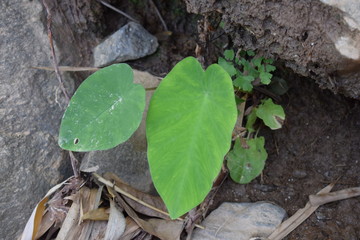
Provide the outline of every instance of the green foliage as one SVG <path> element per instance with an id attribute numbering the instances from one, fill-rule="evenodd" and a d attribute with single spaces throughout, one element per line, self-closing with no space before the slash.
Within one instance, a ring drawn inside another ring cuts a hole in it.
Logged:
<path id="1" fill-rule="evenodd" d="M 148 157 L 152 179 L 157 190 L 168 208 L 171 218 L 177 218 L 193 208 L 202 202 L 210 190 L 213 182 L 220 170 L 225 155 L 230 147 L 232 131 L 236 121 L 237 113 L 234 94 L 231 79 L 227 73 L 217 64 L 210 65 L 205 72 L 198 61 L 191 56 L 178 63 L 162 81 L 155 92 L 150 103 L 146 125 L 146 129 L 148 144 Z"/>
<path id="2" fill-rule="evenodd" d="M 243 147 L 239 139 L 236 140 L 233 150 L 230 151 L 227 156 L 227 165 L 230 171 L 230 176 L 235 182 L 243 184 L 249 183 L 261 173 L 264 167 L 267 156 L 266 151 L 264 147 L 265 140 L 262 136 L 257 138 L 247 140 L 243 145 L 247 145 Z"/>
<path id="3" fill-rule="evenodd" d="M 126 64 L 117 64 L 101 69 L 90 76 L 82 83 L 73 96 L 65 112 L 61 123 L 58 143 L 62 149 L 81 152 L 84 151 L 103 150 L 112 148 L 128 139 L 138 127 L 141 121 L 143 112 L 145 105 L 145 91 L 142 86 L 133 83 L 133 73 L 131 68 Z"/>
<path id="4" fill-rule="evenodd" d="M 256 112 L 257 117 L 258 117 L 263 120 L 263 121 L 267 126 L 273 130 L 275 130 L 281 128 L 284 120 L 285 120 L 285 114 L 283 109 L 282 106 L 273 103 L 272 99 L 268 99 L 263 101 L 261 105 L 260 104 Z"/>
<path id="5" fill-rule="evenodd" d="M 274 130 L 281 128 L 285 118 L 285 114 L 283 108 L 279 105 L 273 103 L 272 99 L 264 99 L 254 104 L 248 108 L 246 116 L 246 122 L 245 126 L 247 133 L 247 140 L 242 138 L 236 140 L 234 148 L 228 155 L 228 167 L 233 180 L 240 183 L 247 183 L 259 175 L 263 168 L 267 155 L 264 146 L 264 138 L 258 138 L 253 135 L 256 130 L 256 122 L 258 118 L 262 120 L 264 124 Z M 234 50 L 224 50 L 224 58 L 219 57 L 218 62 L 228 73 L 233 80 L 233 84 L 238 94 L 238 98 L 246 98 L 253 93 L 254 86 L 268 85 L 276 95 L 277 93 L 284 94 L 287 90 L 286 80 L 280 79 L 272 82 L 273 75 L 272 72 L 276 70 L 272 59 L 266 59 L 262 57 L 257 57 L 254 51 L 241 51 L 235 54 Z M 240 140 L 247 143 L 248 149 L 240 144 Z M 245 118 L 245 114 L 240 112 L 239 114 L 241 118 Z"/>
<path id="6" fill-rule="evenodd" d="M 248 136 L 236 140 L 234 147 L 227 156 L 227 163 L 233 180 L 240 183 L 248 183 L 262 172 L 267 156 L 263 137 L 253 136 L 257 132 L 256 123 L 258 118 L 272 129 L 279 129 L 286 116 L 281 106 L 273 103 L 272 99 L 257 99 L 258 95 L 252 95 L 252 105 L 246 109 L 247 99 L 254 92 L 254 86 L 268 86 L 284 93 L 287 86 L 281 81 L 276 85 L 272 80 L 272 73 L 275 69 L 272 60 L 256 56 L 253 51 L 241 51 L 236 54 L 233 50 L 226 50 L 223 57 L 218 58 L 218 64 L 213 64 L 204 71 L 199 62 L 193 57 L 186 58 L 179 62 L 161 82 L 151 99 L 146 124 L 146 131 L 148 143 L 148 157 L 151 175 L 156 188 L 169 210 L 170 217 L 174 219 L 184 214 L 201 203 L 209 192 L 215 179 L 221 168 L 223 160 L 231 145 L 232 133 L 238 113 L 241 119 L 246 117 L 246 132 L 241 136 Z M 59 136 L 59 144 L 62 148 L 73 151 L 88 151 L 109 149 L 127 140 L 139 126 L 145 106 L 145 91 L 142 86 L 134 84 L 132 69 L 126 64 L 116 64 L 100 70 L 93 74 L 82 83 L 72 98 L 62 120 Z M 239 113 L 235 104 L 241 104 Z"/>
<path id="7" fill-rule="evenodd" d="M 218 60 L 218 64 L 231 76 L 229 77 L 233 77 L 237 73 L 235 67 L 229 62 L 223 58 L 220 57 Z"/>
<path id="8" fill-rule="evenodd" d="M 252 92 L 253 88 L 253 83 L 258 79 L 262 84 L 266 85 L 270 84 L 272 76 L 271 72 L 275 71 L 275 66 L 271 65 L 274 62 L 270 59 L 265 59 L 262 57 L 255 57 L 255 53 L 251 50 L 247 51 L 240 51 L 239 56 L 242 58 L 240 58 L 235 54 L 234 50 L 224 50 L 224 58 L 220 57 L 218 59 L 218 64 L 224 68 L 233 79 L 234 77 L 233 85 L 241 90 L 245 92 Z"/>

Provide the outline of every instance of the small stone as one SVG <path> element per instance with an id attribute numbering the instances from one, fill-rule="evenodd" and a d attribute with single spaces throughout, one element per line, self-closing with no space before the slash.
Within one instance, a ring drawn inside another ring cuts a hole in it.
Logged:
<path id="1" fill-rule="evenodd" d="M 302 170 L 297 170 L 299 169 L 295 170 L 294 170 L 292 174 L 293 176 L 294 177 L 298 179 L 302 179 L 306 177 L 307 177 L 307 175 L 306 171 Z"/>
<path id="2" fill-rule="evenodd" d="M 253 187 L 258 190 L 262 192 L 271 192 L 275 191 L 277 187 L 275 185 L 259 184 L 254 184 Z"/>
<path id="3" fill-rule="evenodd" d="M 123 62 L 128 60 L 132 60 L 141 58 L 151 54 L 155 52 L 158 46 L 158 42 L 156 38 L 144 29 L 139 23 L 130 22 L 118 30 L 118 31 L 114 33 L 94 49 L 94 60 L 95 66 L 99 67 L 108 65 L 117 62 Z"/>
<path id="4" fill-rule="evenodd" d="M 285 210 L 274 204 L 266 202 L 246 203 L 226 203 L 221 204 L 219 208 L 213 211 L 202 223 L 205 229 L 197 229 L 194 231 L 193 240 L 247 240 L 260 238 L 260 239 L 268 237 L 282 221 L 285 218 L 286 214 Z"/>

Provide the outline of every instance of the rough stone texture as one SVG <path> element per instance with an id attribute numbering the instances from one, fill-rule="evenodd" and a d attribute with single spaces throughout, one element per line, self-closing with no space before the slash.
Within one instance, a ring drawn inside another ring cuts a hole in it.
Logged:
<path id="1" fill-rule="evenodd" d="M 155 52 L 158 46 L 157 39 L 149 33 L 139 24 L 132 22 L 130 22 L 124 26 L 117 31 L 100 44 L 94 49 L 94 58 L 95 66 L 101 66 L 108 65 L 115 62 L 123 62 L 129 60 L 139 59 L 140 58 L 151 54 Z"/>
<path id="2" fill-rule="evenodd" d="M 188 11 L 195 13 L 205 14 L 216 11 L 222 13 L 222 19 L 225 24 L 225 31 L 232 36 L 235 47 L 257 50 L 267 57 L 275 58 L 294 71 L 299 74 L 313 78 L 322 87 L 360 100 L 360 58 L 360 31 L 355 27 L 358 19 L 348 23 L 359 14 L 352 11 L 360 8 L 357 0 L 347 1 L 346 7 L 339 7 L 344 10 L 349 9 L 350 1 L 353 6 L 347 14 L 336 8 L 325 4 L 318 0 L 314 1 L 300 0 L 267 1 L 257 0 L 243 0 L 239 1 L 231 0 L 186 0 Z M 323 2 L 336 2 L 328 0 Z"/>
<path id="3" fill-rule="evenodd" d="M 53 37 L 59 50 L 62 54 L 62 61 L 72 66 L 92 66 L 92 55 L 90 52 L 99 40 L 104 29 L 102 21 L 103 13 L 103 7 L 98 1 L 78 0 L 45 0 L 51 12 L 52 26 Z M 78 77 L 81 80 L 86 78 L 88 73 L 80 73 Z M 43 19 L 44 25 L 48 24 L 44 15 Z"/>
<path id="4" fill-rule="evenodd" d="M 225 202 L 218 208 L 211 213 L 202 223 L 206 230 L 196 229 L 193 236 L 192 240 L 248 240 L 255 237 L 264 238 L 269 236 L 282 221 L 286 215 L 285 210 L 274 204 L 265 202 L 247 203 L 231 203 Z"/>
<path id="5" fill-rule="evenodd" d="M 95 151 L 86 153 L 82 161 L 80 168 L 82 170 L 90 169 L 97 166 L 99 167 L 96 172 L 102 174 L 106 172 L 110 172 L 114 173 L 129 184 L 138 189 L 147 192 L 153 191 L 151 178 L 148 166 L 146 148 L 147 150 L 147 146 L 145 132 L 145 121 L 149 104 L 153 91 L 146 91 L 146 105 L 141 124 L 137 130 L 129 140 L 112 149 L 103 151 Z M 142 85 L 146 88 L 154 88 L 160 83 L 160 79 L 157 78 L 148 73 L 134 70 L 134 82 Z"/>
<path id="6" fill-rule="evenodd" d="M 47 66 L 51 64 L 48 40 L 40 19 L 43 8 L 39 2 L 24 0 L 1 0 L 0 5 L 0 31 L 1 35 L 0 42 L 0 70 L 1 74 L 0 87 L 0 181 L 1 188 L 0 193 L 0 239 L 16 239 L 17 235 L 21 233 L 27 220 L 36 204 L 51 187 L 71 172 L 68 168 L 69 162 L 57 144 L 57 138 L 59 123 L 65 106 L 56 76 L 51 72 L 30 69 L 30 66 Z M 71 88 L 72 83 L 68 81 L 69 85 Z"/>

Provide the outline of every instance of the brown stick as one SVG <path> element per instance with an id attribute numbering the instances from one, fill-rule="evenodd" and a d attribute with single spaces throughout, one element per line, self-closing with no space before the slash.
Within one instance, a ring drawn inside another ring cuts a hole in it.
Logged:
<path id="1" fill-rule="evenodd" d="M 113 10 L 124 16 L 130 20 L 136 23 L 140 23 L 138 21 L 133 18 L 129 15 L 122 11 L 118 9 L 106 2 L 101 0 L 98 0 L 100 3 Z"/>
<path id="2" fill-rule="evenodd" d="M 53 65 L 54 65 L 55 72 L 60 85 L 60 87 L 64 95 L 67 102 L 68 103 L 70 99 L 68 94 L 67 93 L 63 83 L 63 81 L 58 67 L 56 55 L 53 43 L 52 33 L 51 29 L 51 25 L 52 21 L 51 14 L 48 4 L 47 5 L 46 0 L 42 0 L 43 4 L 47 12 L 47 28 L 48 36 L 51 52 Z"/>
<path id="3" fill-rule="evenodd" d="M 346 199 L 354 197 L 360 196 L 360 187 L 353 187 L 355 188 L 350 188 L 338 191 L 327 193 L 320 194 L 314 195 L 310 195 L 309 197 L 309 201 L 312 206 L 316 206 L 325 204 L 331 202 Z"/>
<path id="4" fill-rule="evenodd" d="M 314 206 L 309 203 L 311 202 L 308 202 L 305 206 L 304 208 L 300 209 L 292 216 L 288 219 L 282 223 L 277 228 L 267 239 L 268 240 L 280 240 L 284 238 L 285 237 L 296 228 L 312 214 L 319 206 L 319 205 Z M 321 194 L 325 194 L 330 192 L 334 185 L 335 184 L 330 184 L 318 192 L 317 195 Z"/>
<path id="5" fill-rule="evenodd" d="M 159 18 L 163 26 L 165 31 L 167 32 L 168 30 L 167 26 L 158 9 L 153 1 L 154 0 L 150 0 L 150 4 L 152 5 L 155 10 L 155 11 Z"/>

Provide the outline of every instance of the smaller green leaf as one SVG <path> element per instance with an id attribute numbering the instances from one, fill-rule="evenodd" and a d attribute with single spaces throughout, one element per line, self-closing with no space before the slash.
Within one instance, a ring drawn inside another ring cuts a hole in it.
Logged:
<path id="1" fill-rule="evenodd" d="M 223 29 L 224 29 L 225 25 L 225 23 L 226 22 L 222 21 L 219 23 L 219 27 Z"/>
<path id="2" fill-rule="evenodd" d="M 255 56 L 255 52 L 251 50 L 249 50 L 245 52 L 248 54 L 246 55 L 251 56 Z"/>
<path id="3" fill-rule="evenodd" d="M 272 74 L 267 72 L 260 72 L 260 75 L 259 75 L 261 82 L 262 83 L 266 85 L 270 84 L 272 76 Z"/>
<path id="4" fill-rule="evenodd" d="M 236 95 L 235 94 L 235 99 L 236 105 L 238 105 L 244 102 L 245 102 L 245 100 L 241 98 Z"/>
<path id="5" fill-rule="evenodd" d="M 236 75 L 236 70 L 232 63 L 231 63 L 227 61 L 223 58 L 219 57 L 218 62 L 218 64 L 231 76 L 229 77 L 234 77 L 232 76 Z"/>
<path id="6" fill-rule="evenodd" d="M 243 50 L 241 50 L 239 54 L 242 58 L 246 57 L 247 52 Z"/>
<path id="7" fill-rule="evenodd" d="M 262 57 L 258 57 L 260 58 L 256 58 L 252 59 L 252 63 L 257 67 L 260 69 L 260 68 L 262 64 L 262 62 L 264 58 Z"/>
<path id="8" fill-rule="evenodd" d="M 262 119 L 265 124 L 266 125 L 273 130 L 275 130 L 281 128 L 283 123 L 285 119 L 285 114 L 283 109 L 280 105 L 273 103 L 272 99 L 267 99 L 262 102 L 258 107 L 256 114 L 260 119 Z"/>
<path id="9" fill-rule="evenodd" d="M 234 55 L 234 50 L 230 49 L 232 50 L 225 50 L 224 53 L 225 59 L 231 61 L 234 59 L 235 53 Z"/>
<path id="10" fill-rule="evenodd" d="M 266 72 L 272 72 L 276 70 L 276 67 L 270 64 L 267 64 L 266 67 Z"/>
<path id="11" fill-rule="evenodd" d="M 238 59 L 236 56 L 234 60 L 237 65 L 240 65 L 241 63 L 239 57 Z"/>
<path id="12" fill-rule="evenodd" d="M 230 176 L 234 181 L 242 184 L 246 184 L 250 182 L 258 176 L 262 171 L 265 165 L 265 162 L 267 158 L 267 153 L 264 147 L 265 140 L 263 136 L 258 138 L 252 139 L 245 141 L 249 148 L 244 148 L 241 143 L 239 139 L 236 140 L 233 150 L 231 150 L 227 156 L 227 165 L 230 171 Z"/>
<path id="13" fill-rule="evenodd" d="M 273 59 L 264 59 L 263 62 L 267 64 L 272 64 L 274 62 Z"/>
<path id="14" fill-rule="evenodd" d="M 233 81 L 233 85 L 240 88 L 241 90 L 249 92 L 252 91 L 253 87 L 251 83 L 255 78 L 252 76 L 251 75 L 245 76 L 240 75 Z"/>
<path id="15" fill-rule="evenodd" d="M 257 108 L 253 108 L 251 112 L 247 117 L 247 119 L 246 126 L 245 126 L 249 133 L 254 132 L 255 132 L 255 128 L 254 130 L 253 126 L 257 118 L 256 112 L 257 110 Z"/>

